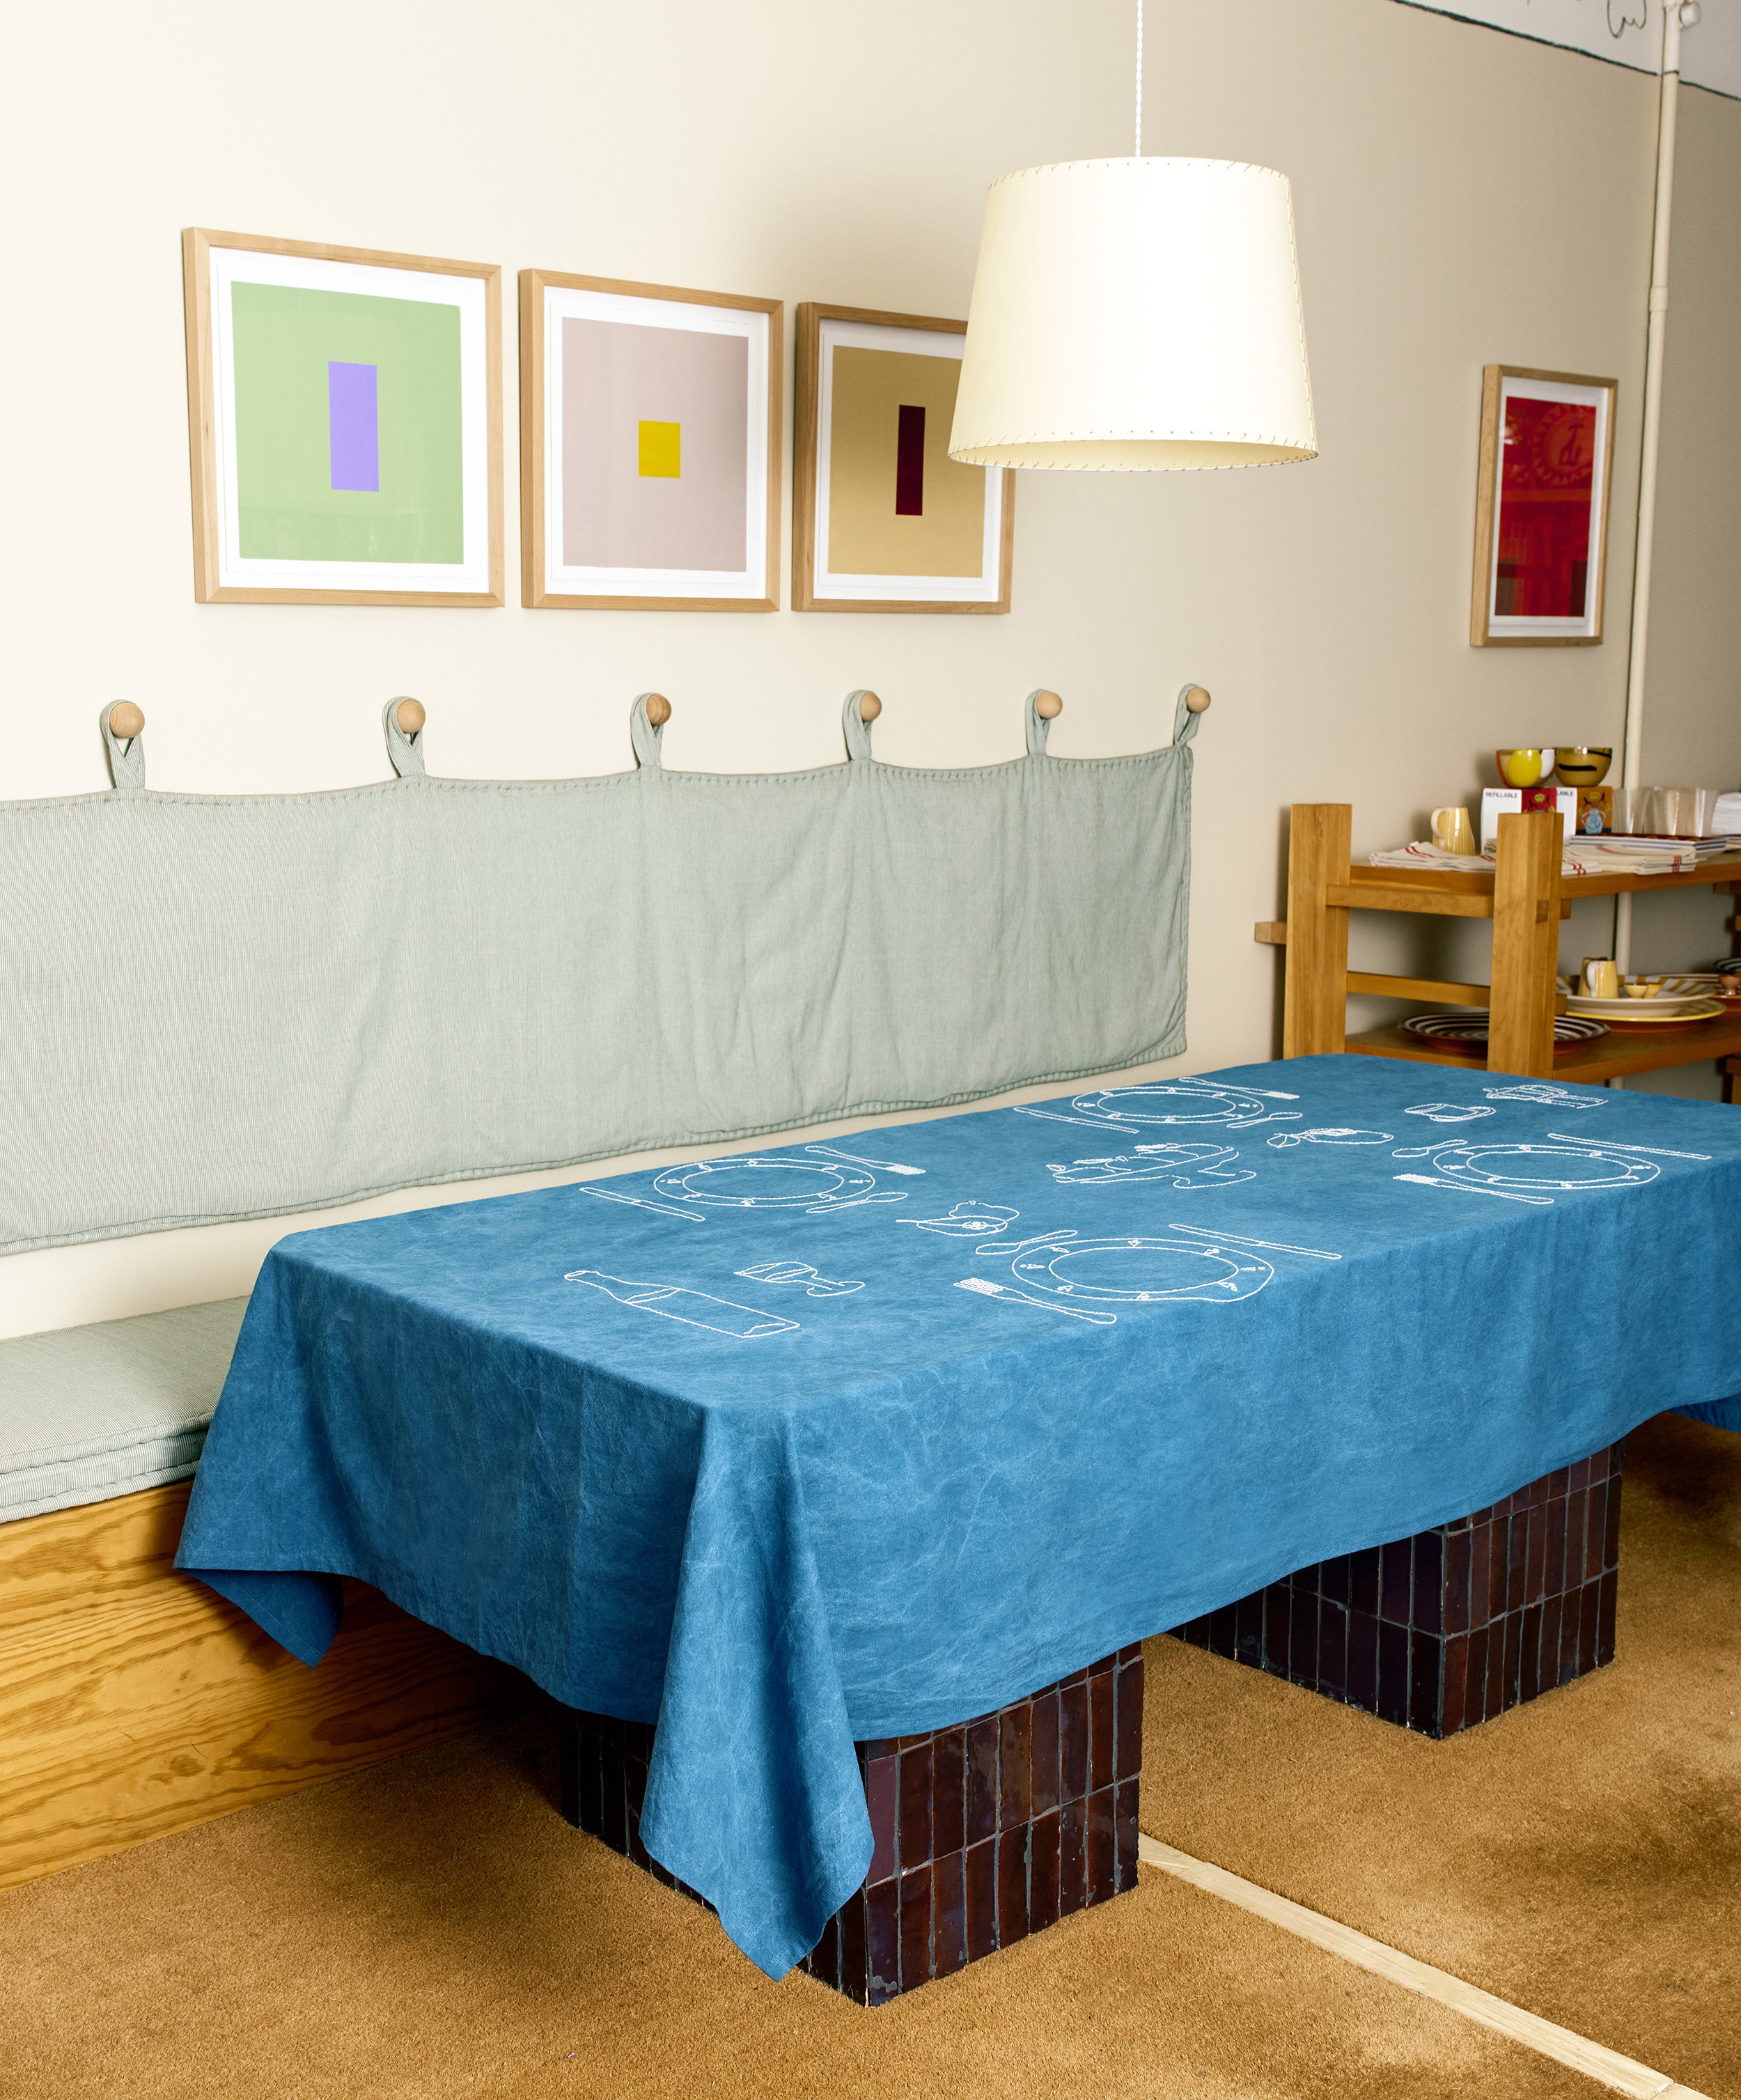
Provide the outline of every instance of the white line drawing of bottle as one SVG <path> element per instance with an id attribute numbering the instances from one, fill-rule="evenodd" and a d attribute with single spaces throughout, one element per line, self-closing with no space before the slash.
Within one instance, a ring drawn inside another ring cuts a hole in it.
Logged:
<path id="1" fill-rule="evenodd" d="M 905 1215 L 895 1220 L 896 1224 L 944 1236 L 963 1238 L 986 1238 L 1003 1232 L 1020 1215 L 1017 1210 L 1006 1207 L 966 1201 L 955 1203 L 943 1217 L 923 1220 Z"/>
<path id="2" fill-rule="evenodd" d="M 1430 1102 L 1410 1107 L 1404 1111 L 1407 1114 L 1422 1117 L 1435 1123 L 1452 1124 L 1468 1122 L 1493 1115 L 1496 1112 L 1492 1107 L 1475 1105 L 1461 1105 L 1443 1102 Z"/>
<path id="3" fill-rule="evenodd" d="M 631 1281 L 593 1269 L 566 1273 L 564 1281 L 587 1284 L 622 1304 L 708 1331 L 735 1339 L 757 1339 L 800 1330 L 800 1322 L 769 1314 L 680 1286 Z"/>
<path id="4" fill-rule="evenodd" d="M 1083 1159 L 1065 1163 L 1047 1162 L 1056 1184 L 1090 1186 L 1170 1178 L 1175 1189 L 1234 1185 L 1256 1178 L 1254 1170 L 1231 1167 L 1240 1156 L 1232 1148 L 1207 1144 L 1139 1144 L 1130 1154 Z"/>
<path id="5" fill-rule="evenodd" d="M 747 1279 L 774 1283 L 804 1284 L 807 1297 L 818 1298 L 846 1295 L 863 1290 L 863 1281 L 835 1281 L 823 1277 L 811 1265 L 800 1262 L 775 1260 L 752 1265 L 734 1273 Z"/>

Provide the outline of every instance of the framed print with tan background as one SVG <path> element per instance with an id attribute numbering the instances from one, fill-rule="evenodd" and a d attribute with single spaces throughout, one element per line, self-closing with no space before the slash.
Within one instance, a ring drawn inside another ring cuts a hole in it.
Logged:
<path id="1" fill-rule="evenodd" d="M 522 602 L 532 607 L 775 611 L 779 513 L 783 305 L 782 302 L 528 270 L 520 273 Z"/>
<path id="2" fill-rule="evenodd" d="M 196 592 L 198 601 L 487 606 L 503 602 L 500 267 L 195 228 L 183 232 L 183 249 Z"/>
<path id="3" fill-rule="evenodd" d="M 1602 641 L 1616 382 L 1497 364 L 1484 367 L 1477 501 L 1470 640 L 1475 646 L 1590 645 Z"/>
<path id="4" fill-rule="evenodd" d="M 1014 492 L 1012 472 L 954 463 L 947 454 L 965 339 L 965 323 L 806 302 L 798 308 L 792 603 L 795 610 L 1006 613 L 1010 607 Z"/>

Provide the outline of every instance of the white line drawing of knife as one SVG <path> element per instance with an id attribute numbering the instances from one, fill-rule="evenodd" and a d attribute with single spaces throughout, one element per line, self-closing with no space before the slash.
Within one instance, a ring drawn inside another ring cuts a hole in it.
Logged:
<path id="1" fill-rule="evenodd" d="M 1613 1151 L 1628 1151 L 1656 1157 L 1665 1157 L 1708 1162 L 1712 1155 L 1631 1144 L 1623 1140 L 1608 1138 L 1605 1136 L 1598 1142 L 1599 1149 Z M 1587 1148 L 1593 1142 L 1588 1135 L 1575 1136 L 1549 1132 L 1547 1136 L 1558 1141 Z"/>
<path id="2" fill-rule="evenodd" d="M 1032 1306 L 1102 1326 L 1116 1324 L 1117 1315 L 1057 1304 L 1051 1299 L 1033 1296 L 985 1278 L 973 1277 L 959 1281 L 954 1286 L 985 1296 Z"/>
<path id="3" fill-rule="evenodd" d="M 1329 1261 L 1340 1261 L 1343 1257 L 1341 1254 L 1268 1242 L 1265 1240 L 1173 1224 L 1168 1229 L 1188 1236 L 1222 1243 L 1263 1249 Z"/>
<path id="4" fill-rule="evenodd" d="M 1552 1207 L 1554 1198 L 1523 1194 L 1487 1187 L 1482 1185 L 1417 1174 L 1405 1174 L 1392 1177 L 1396 1180 L 1478 1193 L 1532 1205 Z"/>
<path id="5" fill-rule="evenodd" d="M 850 1154 L 838 1148 L 821 1144 L 812 1144 L 806 1146 L 807 1151 L 879 1171 L 909 1176 L 922 1176 L 927 1170 L 905 1164 Z"/>
<path id="6" fill-rule="evenodd" d="M 680 1218 L 690 1222 L 706 1222 L 699 1211 L 680 1208 L 644 1198 L 624 1194 L 590 1184 L 582 1183 L 575 1185 L 580 1193 L 598 1198 L 646 1209 L 665 1216 Z"/>

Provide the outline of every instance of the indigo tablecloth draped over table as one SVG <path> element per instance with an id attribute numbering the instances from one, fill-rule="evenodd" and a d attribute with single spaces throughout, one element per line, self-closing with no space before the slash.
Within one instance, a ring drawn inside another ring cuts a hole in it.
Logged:
<path id="1" fill-rule="evenodd" d="M 799 1958 L 866 1873 L 871 1843 L 853 1741 L 952 1724 L 1309 1564 L 1456 1517 L 1608 1443 L 1662 1408 L 1708 1405 L 1741 1390 L 1732 1279 L 1741 1268 L 1741 1117 L 1717 1106 L 1349 1057 L 1302 1060 L 951 1118 L 299 1233 L 278 1245 L 262 1270 L 199 1471 L 179 1559 L 311 1663 L 337 1628 L 337 1576 L 353 1576 L 576 1706 L 659 1725 L 641 1833 L 651 1855 L 714 1903 L 732 1939 L 771 1974 Z"/>

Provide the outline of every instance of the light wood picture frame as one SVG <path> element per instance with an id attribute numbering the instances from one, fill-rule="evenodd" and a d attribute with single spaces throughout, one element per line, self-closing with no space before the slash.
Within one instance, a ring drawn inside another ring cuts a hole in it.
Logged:
<path id="1" fill-rule="evenodd" d="M 1016 474 L 1008 470 L 962 465 L 947 458 L 965 322 L 809 302 L 798 307 L 795 430 L 792 605 L 796 611 L 1007 613 L 1011 606 Z"/>
<path id="2" fill-rule="evenodd" d="M 526 607 L 556 609 L 777 611 L 782 460 L 784 302 L 527 268 L 520 273 L 522 598 Z"/>
<path id="3" fill-rule="evenodd" d="M 1474 647 L 1593 646 L 1602 642 L 1617 382 L 1611 379 L 1492 364 L 1483 368 L 1470 642 Z"/>
<path id="4" fill-rule="evenodd" d="M 195 589 L 197 602 L 496 607 L 504 602 L 500 266 L 188 227 L 183 238 Z"/>

